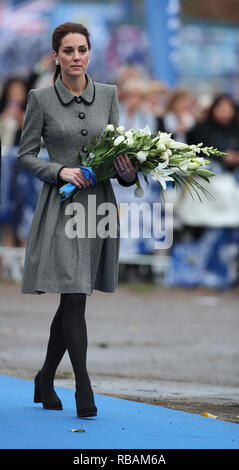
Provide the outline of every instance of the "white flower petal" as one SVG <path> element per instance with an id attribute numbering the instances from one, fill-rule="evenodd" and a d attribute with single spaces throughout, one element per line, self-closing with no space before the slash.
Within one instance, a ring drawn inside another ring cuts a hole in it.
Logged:
<path id="1" fill-rule="evenodd" d="M 133 134 L 132 130 L 128 130 L 125 132 L 125 136 L 128 138 L 133 138 Z"/>
<path id="2" fill-rule="evenodd" d="M 112 124 L 108 124 L 106 128 L 106 131 L 114 131 L 114 125 Z"/>
<path id="3" fill-rule="evenodd" d="M 147 123 L 144 129 L 143 128 L 143 133 L 149 135 L 151 135 L 151 131 L 149 126 Z"/>
<path id="4" fill-rule="evenodd" d="M 123 134 L 124 130 L 125 130 L 124 126 L 120 126 L 116 128 L 116 130 L 119 134 Z"/>
<path id="5" fill-rule="evenodd" d="M 162 151 L 166 150 L 166 148 L 165 144 L 160 141 L 158 141 L 156 146 L 158 150 L 162 150 Z"/>
<path id="6" fill-rule="evenodd" d="M 120 143 L 122 143 L 125 139 L 126 138 L 122 135 L 118 136 L 114 141 L 114 146 L 120 145 Z"/>
<path id="7" fill-rule="evenodd" d="M 133 139 L 128 137 L 125 141 L 125 144 L 131 147 L 135 146 L 134 145 L 134 140 Z"/>
<path id="8" fill-rule="evenodd" d="M 137 152 L 136 156 L 137 158 L 140 162 L 144 162 L 146 160 L 148 153 L 149 152 L 144 151 L 141 151 Z"/>
<path id="9" fill-rule="evenodd" d="M 160 170 L 163 169 L 168 166 L 169 161 L 168 156 L 166 156 L 166 160 L 165 161 L 161 163 L 162 162 L 159 162 L 156 168 Z"/>
<path id="10" fill-rule="evenodd" d="M 174 181 L 172 177 L 168 176 L 164 177 L 166 176 L 161 176 L 159 179 L 159 181 L 165 191 L 166 189 L 166 182 L 169 181 Z"/>
<path id="11" fill-rule="evenodd" d="M 181 142 L 173 141 L 173 139 L 169 145 L 170 148 L 182 150 L 184 149 L 188 149 L 189 147 L 189 145 L 185 143 Z"/>

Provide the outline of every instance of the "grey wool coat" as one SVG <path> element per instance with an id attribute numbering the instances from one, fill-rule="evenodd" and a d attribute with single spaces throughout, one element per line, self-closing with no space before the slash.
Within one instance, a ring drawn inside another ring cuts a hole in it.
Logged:
<path id="1" fill-rule="evenodd" d="M 110 123 L 119 126 L 119 112 L 116 85 L 105 84 L 93 81 L 86 72 L 87 86 L 81 96 L 77 97 L 63 84 L 61 73 L 53 85 L 39 89 L 33 89 L 29 91 L 18 156 L 19 168 L 30 172 L 44 182 L 33 217 L 26 247 L 21 292 L 30 294 L 53 293 L 68 293 L 81 292 L 91 296 L 93 289 L 113 293 L 118 284 L 118 266 L 120 231 L 118 211 L 114 236 L 101 237 L 96 230 L 96 236 L 88 236 L 88 226 L 95 210 L 89 209 L 89 195 L 95 203 L 98 221 L 107 214 L 99 216 L 97 208 L 101 203 L 110 202 L 117 208 L 117 204 L 110 179 L 104 182 L 99 182 L 86 188 L 82 188 L 76 198 L 62 201 L 59 192 L 60 186 L 66 183 L 59 176 L 60 170 L 64 167 L 74 168 L 80 163 L 77 157 L 79 150 L 83 155 L 87 150 L 86 145 L 94 143 L 94 139 L 99 136 L 104 128 Z M 85 233 L 75 236 L 69 236 L 66 227 L 70 219 L 85 227 Z M 42 137 L 49 155 L 49 162 L 37 158 L 40 151 Z M 124 186 L 131 186 L 135 181 L 127 183 L 117 175 L 118 182 Z M 78 213 L 79 201 L 85 210 L 85 214 Z"/>

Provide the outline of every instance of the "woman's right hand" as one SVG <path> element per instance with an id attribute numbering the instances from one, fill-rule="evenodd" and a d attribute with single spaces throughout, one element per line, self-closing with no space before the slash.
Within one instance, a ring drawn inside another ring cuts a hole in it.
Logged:
<path id="1" fill-rule="evenodd" d="M 79 188 L 83 187 L 84 188 L 89 187 L 92 183 L 92 179 L 87 180 L 84 176 L 81 169 L 79 168 L 62 168 L 62 169 L 59 174 L 59 177 L 64 181 L 69 182 L 73 184 L 77 187 Z"/>

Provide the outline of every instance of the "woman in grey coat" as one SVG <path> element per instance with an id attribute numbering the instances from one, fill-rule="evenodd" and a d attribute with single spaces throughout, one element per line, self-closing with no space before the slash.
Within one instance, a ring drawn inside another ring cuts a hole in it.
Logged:
<path id="1" fill-rule="evenodd" d="M 86 366 L 87 342 L 87 333 L 85 317 L 86 295 L 91 295 L 94 289 L 113 293 L 118 284 L 118 263 L 120 234 L 118 210 L 113 221 L 115 228 L 115 236 L 108 237 L 106 228 L 104 237 L 91 229 L 103 220 L 96 209 L 103 203 L 111 203 L 117 210 L 117 205 L 110 180 L 93 184 L 91 179 L 87 180 L 78 165 L 77 155 L 79 151 L 84 155 L 87 144 L 92 144 L 108 124 L 118 126 L 119 116 L 116 86 L 94 82 L 86 71 L 88 66 L 90 47 L 89 32 L 83 25 L 76 23 L 65 23 L 55 29 L 52 36 L 53 55 L 57 65 L 52 85 L 41 89 L 33 89 L 29 92 L 18 157 L 19 166 L 24 170 L 29 171 L 44 182 L 34 215 L 26 247 L 22 286 L 22 293 L 39 294 L 47 292 L 60 293 L 60 304 L 52 322 L 45 362 L 35 378 L 34 402 L 43 402 L 43 407 L 49 409 L 62 409 L 62 404 L 54 389 L 54 378 L 56 370 L 66 350 L 68 351 L 74 372 L 76 385 L 75 397 L 78 417 L 95 416 L 97 412 L 92 389 Z M 137 171 L 126 154 L 118 156 L 115 165 L 118 182 L 124 186 L 135 184 Z M 81 189 L 74 201 L 68 199 L 62 202 L 59 187 L 69 181 Z M 49 156 L 50 162 L 43 161 L 38 158 L 41 143 L 43 137 Z M 74 230 L 75 224 L 85 228 L 85 235 L 79 234 L 78 229 Z M 84 209 L 84 221 L 82 214 L 82 210 L 78 212 L 79 207 Z"/>

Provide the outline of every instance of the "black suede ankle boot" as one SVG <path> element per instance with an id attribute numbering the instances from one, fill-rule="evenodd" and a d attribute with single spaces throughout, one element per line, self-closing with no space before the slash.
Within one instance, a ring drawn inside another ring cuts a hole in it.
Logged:
<path id="1" fill-rule="evenodd" d="M 55 391 L 53 391 L 52 395 L 47 398 L 43 395 L 42 391 L 41 380 L 41 376 L 40 371 L 39 371 L 35 378 L 34 400 L 35 403 L 39 403 L 42 402 L 44 408 L 46 409 L 61 410 L 63 409 L 61 401 L 57 395 Z"/>
<path id="2" fill-rule="evenodd" d="M 94 404 L 90 407 L 81 408 L 80 405 L 80 395 L 78 391 L 76 391 L 75 394 L 76 405 L 77 411 L 77 416 L 80 417 L 92 417 L 97 415 L 97 408 Z"/>

